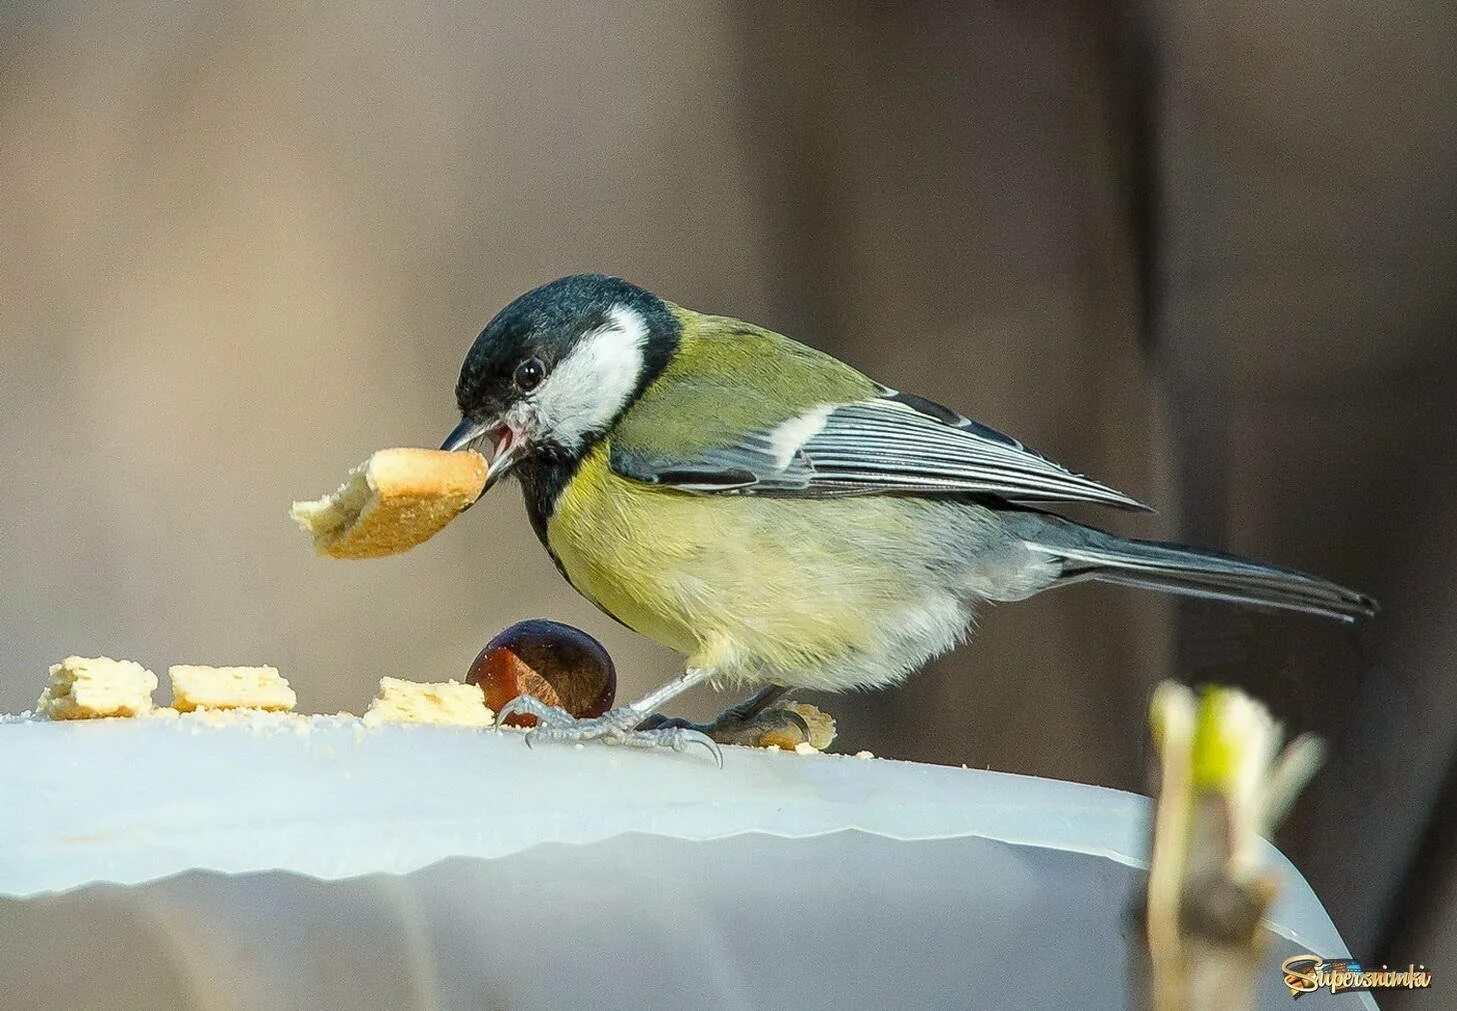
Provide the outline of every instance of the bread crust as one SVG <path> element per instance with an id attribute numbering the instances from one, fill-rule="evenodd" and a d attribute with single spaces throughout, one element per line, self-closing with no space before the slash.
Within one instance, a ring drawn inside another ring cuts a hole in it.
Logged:
<path id="1" fill-rule="evenodd" d="M 322 555 L 345 559 L 384 557 L 408 550 L 434 536 L 483 492 L 488 470 L 485 458 L 477 452 L 399 448 L 379 450 L 353 471 L 336 493 L 319 500 L 293 503 L 292 514 L 299 526 L 314 537 L 315 549 Z"/>

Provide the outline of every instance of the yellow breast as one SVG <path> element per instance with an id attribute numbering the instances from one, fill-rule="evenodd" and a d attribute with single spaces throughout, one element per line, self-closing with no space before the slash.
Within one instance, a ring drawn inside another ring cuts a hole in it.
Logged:
<path id="1" fill-rule="evenodd" d="M 917 505 L 872 498 L 820 501 L 687 494 L 620 478 L 609 469 L 605 444 L 592 450 L 559 498 L 547 525 L 548 541 L 574 587 L 634 630 L 687 656 L 691 665 L 711 666 L 729 680 L 759 680 L 775 672 L 816 668 L 872 648 L 885 629 L 875 627 L 882 616 L 892 620 L 918 592 L 901 566 L 884 564 L 888 552 L 904 552 L 908 534 L 914 537 Z"/>

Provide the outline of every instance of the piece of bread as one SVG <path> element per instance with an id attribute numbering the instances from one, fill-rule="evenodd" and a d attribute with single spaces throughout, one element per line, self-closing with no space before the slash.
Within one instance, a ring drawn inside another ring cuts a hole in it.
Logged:
<path id="1" fill-rule="evenodd" d="M 272 711 L 291 711 L 296 703 L 296 694 L 276 668 L 270 666 L 248 667 L 216 667 L 196 665 L 173 665 L 168 670 L 174 697 L 173 708 L 180 712 L 190 712 L 200 709 L 211 710 L 256 709 Z"/>
<path id="2" fill-rule="evenodd" d="M 152 710 L 151 696 L 157 685 L 156 674 L 132 661 L 118 661 L 107 657 L 89 658 L 71 656 L 49 668 L 49 680 L 36 705 L 36 714 L 58 720 L 137 716 L 146 714 Z"/>
<path id="3" fill-rule="evenodd" d="M 291 512 L 299 527 L 313 535 L 317 552 L 336 558 L 375 558 L 401 553 L 429 539 L 482 494 L 488 470 L 485 458 L 477 452 L 398 448 L 378 451 L 351 472 L 347 481 L 335 494 L 315 501 L 294 503 Z"/>
<path id="4" fill-rule="evenodd" d="M 493 724 L 494 714 L 485 704 L 482 690 L 477 685 L 463 684 L 452 680 L 441 683 L 418 683 L 390 677 L 380 679 L 378 695 L 370 704 L 363 718 L 365 724 L 376 725 L 383 723 L 410 723 L 485 727 Z"/>

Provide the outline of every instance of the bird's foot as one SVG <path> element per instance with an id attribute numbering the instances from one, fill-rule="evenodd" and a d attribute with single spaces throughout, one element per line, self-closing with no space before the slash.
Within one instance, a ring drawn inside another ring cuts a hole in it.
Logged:
<path id="1" fill-rule="evenodd" d="M 643 719 L 641 712 L 629 706 L 612 710 L 600 717 L 578 720 L 562 709 L 548 705 L 529 695 L 522 695 L 505 704 L 497 715 L 497 726 L 503 724 L 506 718 L 513 715 L 529 715 L 537 717 L 538 725 L 527 733 L 526 741 L 529 746 L 539 741 L 578 743 L 600 740 L 605 743 L 643 749 L 667 748 L 677 752 L 684 752 L 695 745 L 705 748 L 719 767 L 723 764 L 722 752 L 717 743 L 707 735 L 690 726 L 668 726 L 638 729 Z"/>
<path id="2" fill-rule="evenodd" d="M 680 729 L 699 733 L 718 743 L 760 747 L 768 740 L 809 741 L 811 736 L 808 724 L 799 714 L 788 708 L 771 707 L 750 713 L 734 707 L 721 714 L 710 723 L 696 724 L 679 718 L 653 714 L 639 724 L 638 732 Z"/>

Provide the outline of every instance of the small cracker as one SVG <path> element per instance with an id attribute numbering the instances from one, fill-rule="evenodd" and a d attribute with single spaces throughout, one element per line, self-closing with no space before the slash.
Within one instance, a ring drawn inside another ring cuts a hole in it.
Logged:
<path id="1" fill-rule="evenodd" d="M 199 710 L 259 709 L 269 711 L 291 711 L 296 703 L 296 694 L 276 668 L 269 666 L 246 667 L 242 666 L 216 667 L 197 665 L 173 665 L 168 670 L 174 697 L 173 707 L 179 712 L 191 712 Z"/>
<path id="2" fill-rule="evenodd" d="M 451 681 L 437 683 L 420 683 L 389 677 L 380 679 L 378 695 L 370 704 L 363 718 L 365 724 L 406 723 L 485 727 L 494 724 L 494 714 L 485 704 L 483 692 L 478 686 Z"/>
<path id="3" fill-rule="evenodd" d="M 158 683 L 153 672 L 132 661 L 118 661 L 108 657 L 88 658 L 70 656 L 49 668 L 49 680 L 36 705 L 37 715 L 59 720 L 142 716 L 152 711 L 151 695 Z"/>

